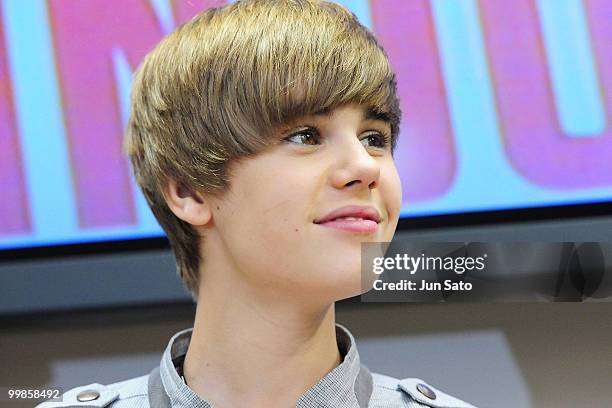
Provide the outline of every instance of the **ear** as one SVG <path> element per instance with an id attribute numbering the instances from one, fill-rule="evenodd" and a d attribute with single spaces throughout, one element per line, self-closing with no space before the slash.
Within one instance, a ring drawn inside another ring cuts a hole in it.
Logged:
<path id="1" fill-rule="evenodd" d="M 198 226 L 207 224 L 212 217 L 212 213 L 210 209 L 210 203 L 200 194 L 191 190 L 171 179 L 170 178 L 167 182 L 163 193 L 167 204 L 173 213 L 182 220 L 192 225 Z"/>

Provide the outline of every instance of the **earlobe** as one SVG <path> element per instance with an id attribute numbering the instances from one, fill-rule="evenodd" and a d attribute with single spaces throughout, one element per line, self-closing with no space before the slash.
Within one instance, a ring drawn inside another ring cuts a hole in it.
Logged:
<path id="1" fill-rule="evenodd" d="M 193 225 L 204 225 L 208 223 L 212 215 L 208 201 L 199 193 L 193 191 L 187 187 L 170 179 L 166 184 L 164 195 L 167 204 L 170 209 L 177 217 L 186 222 Z"/>

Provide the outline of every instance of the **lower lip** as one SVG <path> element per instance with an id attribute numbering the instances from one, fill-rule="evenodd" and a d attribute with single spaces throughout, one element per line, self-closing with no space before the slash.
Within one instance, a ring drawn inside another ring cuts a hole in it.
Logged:
<path id="1" fill-rule="evenodd" d="M 358 233 L 372 233 L 376 232 L 378 228 L 378 224 L 374 221 L 370 220 L 335 220 L 317 224 L 322 226 L 332 228 Z"/>

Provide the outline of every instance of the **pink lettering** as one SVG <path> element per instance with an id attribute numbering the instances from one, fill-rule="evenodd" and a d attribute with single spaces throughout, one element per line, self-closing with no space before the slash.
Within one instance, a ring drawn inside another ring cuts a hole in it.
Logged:
<path id="1" fill-rule="evenodd" d="M 537 13 L 534 0 L 515 0 L 510 7 L 507 2 L 481 0 L 479 4 L 483 20 L 486 43 L 496 94 L 496 99 L 506 152 L 516 169 L 531 181 L 539 185 L 552 188 L 579 188 L 604 186 L 612 184 L 612 129 L 608 118 L 608 128 L 602 135 L 586 138 L 572 138 L 564 136 L 557 119 Z M 612 27 L 609 20 L 612 15 L 612 2 L 605 0 L 586 0 L 587 13 L 608 117 L 612 112 Z"/>
<path id="2" fill-rule="evenodd" d="M 132 224 L 136 221 L 129 179 L 127 162 L 122 153 L 122 129 L 113 71 L 112 50 L 121 49 L 132 67 L 136 67 L 146 54 L 161 39 L 163 32 L 148 0 L 99 0 L 77 1 L 49 0 L 51 24 L 53 31 L 58 73 L 61 85 L 67 135 L 71 149 L 70 156 L 74 172 L 80 224 L 84 227 L 93 227 Z M 203 9 L 220 3 L 219 1 L 191 0 L 172 2 L 177 25 Z"/>
<path id="3" fill-rule="evenodd" d="M 29 232 L 31 227 L 30 223 L 27 196 L 24 185 L 24 178 L 21 159 L 19 142 L 17 133 L 13 100 L 5 47 L 5 38 L 3 28 L 0 23 L 0 189 L 2 196 L 0 203 L 0 235 L 9 235 Z M 0 7 L 0 22 L 2 21 L 2 11 Z"/>
<path id="4" fill-rule="evenodd" d="M 427 0 L 372 0 L 371 7 L 374 29 L 389 56 L 392 65 L 397 75 L 399 96 L 403 115 L 397 152 L 395 158 L 399 173 L 403 175 L 403 202 L 409 202 L 429 200 L 441 195 L 451 186 L 455 172 L 456 162 L 454 150 L 454 142 L 445 98 L 446 92 L 442 76 L 430 6 Z"/>

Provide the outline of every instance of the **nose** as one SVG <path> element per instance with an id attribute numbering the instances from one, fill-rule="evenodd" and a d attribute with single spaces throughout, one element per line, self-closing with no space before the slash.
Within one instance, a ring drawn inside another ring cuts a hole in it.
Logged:
<path id="1" fill-rule="evenodd" d="M 346 137 L 343 142 L 338 145 L 336 156 L 338 158 L 337 165 L 332 177 L 332 182 L 335 187 L 339 189 L 348 188 L 357 189 L 361 189 L 367 186 L 370 190 L 378 187 L 380 176 L 380 165 L 358 138 L 354 134 L 350 137 Z"/>

